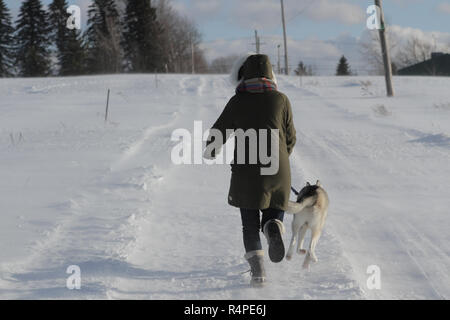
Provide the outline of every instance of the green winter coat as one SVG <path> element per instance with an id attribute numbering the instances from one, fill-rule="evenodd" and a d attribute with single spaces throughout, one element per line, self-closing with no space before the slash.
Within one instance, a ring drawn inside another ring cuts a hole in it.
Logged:
<path id="1" fill-rule="evenodd" d="M 283 93 L 276 91 L 269 91 L 261 93 L 237 93 L 233 96 L 212 128 L 220 130 L 225 138 L 227 129 L 241 129 L 245 130 L 252 129 L 279 129 L 279 171 L 273 175 L 261 175 L 261 167 L 270 167 L 270 165 L 262 165 L 258 160 L 258 164 L 232 164 L 232 173 L 228 199 L 229 204 L 238 208 L 253 209 L 260 209 L 273 208 L 286 211 L 290 192 L 291 180 L 289 157 L 296 142 L 296 131 L 294 127 L 291 106 L 289 100 Z M 243 80 L 265 77 L 274 80 L 271 63 L 266 55 L 253 55 L 248 58 L 241 69 L 240 74 Z M 235 160 L 237 150 L 235 144 Z M 270 137 L 269 140 L 269 149 L 270 151 Z M 248 153 L 245 158 L 248 159 Z"/>

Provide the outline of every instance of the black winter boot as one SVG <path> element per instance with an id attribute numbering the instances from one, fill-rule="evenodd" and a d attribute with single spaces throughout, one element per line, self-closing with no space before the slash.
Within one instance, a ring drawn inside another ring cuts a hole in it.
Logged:
<path id="1" fill-rule="evenodd" d="M 254 287 L 261 287 L 265 285 L 266 279 L 266 275 L 264 265 L 264 250 L 255 250 L 245 253 L 245 257 L 249 264 L 251 268 L 251 280 L 250 284 Z"/>
<path id="2" fill-rule="evenodd" d="M 268 242 L 268 247 L 269 257 L 272 262 L 277 263 L 282 261 L 285 255 L 285 249 L 282 237 L 285 231 L 283 223 L 277 219 L 273 219 L 266 222 L 263 228 L 263 232 Z"/>

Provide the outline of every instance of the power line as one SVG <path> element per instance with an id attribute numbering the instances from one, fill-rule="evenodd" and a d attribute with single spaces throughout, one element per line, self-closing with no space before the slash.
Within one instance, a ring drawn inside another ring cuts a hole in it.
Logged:
<path id="1" fill-rule="evenodd" d="M 294 41 L 301 42 L 308 42 L 338 45 L 348 45 L 359 46 L 360 42 L 359 41 L 353 42 L 349 42 L 336 40 L 332 40 L 310 39 L 293 39 Z M 201 42 L 200 45 L 205 44 L 219 42 L 225 42 L 242 41 L 246 42 L 252 39 L 254 39 L 254 37 L 243 37 L 239 38 L 235 38 L 223 39 L 204 41 Z M 262 36 L 261 35 L 260 40 L 269 39 L 272 41 L 279 41 L 280 36 Z M 254 45 L 254 43 L 251 44 Z"/>
<path id="2" fill-rule="evenodd" d="M 298 16 L 302 14 L 311 6 L 314 1 L 315 0 L 311 0 L 307 5 L 294 15 L 294 16 L 287 20 L 287 23 L 291 22 L 293 20 L 298 17 Z"/>
<path id="3" fill-rule="evenodd" d="M 236 41 L 243 40 L 248 40 L 246 41 L 253 39 L 253 37 L 238 37 L 240 38 L 235 38 L 219 39 L 203 41 L 202 40 L 200 44 L 207 43 L 211 43 L 223 41 L 226 42 Z"/>

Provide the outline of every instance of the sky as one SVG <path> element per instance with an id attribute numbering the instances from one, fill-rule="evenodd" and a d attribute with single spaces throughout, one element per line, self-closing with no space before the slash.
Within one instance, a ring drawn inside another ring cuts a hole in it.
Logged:
<path id="1" fill-rule="evenodd" d="M 284 0 L 287 25 L 289 64 L 292 68 L 301 60 L 308 64 L 314 65 L 320 74 L 332 73 L 336 62 L 343 54 L 347 56 L 353 69 L 362 75 L 369 67 L 360 52 L 359 41 L 370 33 L 366 26 L 367 16 L 365 9 L 375 1 L 363 0 Z M 234 54 L 240 54 L 255 50 L 254 32 L 257 28 L 262 43 L 261 52 L 269 55 L 274 65 L 278 61 L 278 45 L 282 45 L 281 0 L 170 0 L 174 8 L 194 21 L 203 36 L 202 48 L 209 61 L 219 57 Z M 450 0 L 383 0 L 386 21 L 401 39 L 413 35 L 428 41 L 432 40 L 437 52 L 446 50 L 445 45 L 450 45 Z M 22 1 L 16 0 L 5 0 L 14 15 L 16 15 Z M 68 4 L 78 4 L 84 13 L 91 0 L 68 0 Z M 86 23 L 86 15 L 82 14 L 82 23 Z M 42 0 L 45 5 L 52 0 Z"/>

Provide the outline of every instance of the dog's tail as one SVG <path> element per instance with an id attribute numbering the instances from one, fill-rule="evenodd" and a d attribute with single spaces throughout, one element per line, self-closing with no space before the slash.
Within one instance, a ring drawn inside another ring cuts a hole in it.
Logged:
<path id="1" fill-rule="evenodd" d="M 297 202 L 289 201 L 288 204 L 288 208 L 286 211 L 286 213 L 291 214 L 295 214 L 300 212 L 300 206 Z M 291 185 L 291 189 L 293 193 L 297 196 L 298 196 L 299 192 L 293 187 Z"/>
<path id="2" fill-rule="evenodd" d="M 301 204 L 296 202 L 290 201 L 288 203 L 288 207 L 286 211 L 285 212 L 289 214 L 297 214 L 301 212 L 304 208 L 304 205 Z"/>

